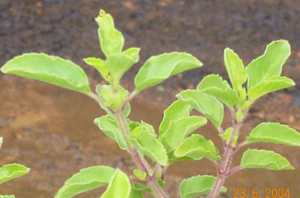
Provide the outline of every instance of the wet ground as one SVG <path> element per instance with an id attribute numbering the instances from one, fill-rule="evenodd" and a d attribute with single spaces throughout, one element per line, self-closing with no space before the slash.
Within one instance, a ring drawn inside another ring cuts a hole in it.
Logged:
<path id="1" fill-rule="evenodd" d="M 257 0 L 245 1 L 229 0 L 225 1 L 217 0 L 156 0 L 126 0 L 122 1 L 112 0 L 12 0 L 0 0 L 0 66 L 12 56 L 29 51 L 42 51 L 73 59 L 77 63 L 82 64 L 81 58 L 98 54 L 96 28 L 93 18 L 101 7 L 113 13 L 117 24 L 124 33 L 129 46 L 142 46 L 142 60 L 151 55 L 166 51 L 179 50 L 191 52 L 205 63 L 205 67 L 198 71 L 189 72 L 182 76 L 173 78 L 164 84 L 165 88 L 152 89 L 136 99 L 133 118 L 140 118 L 157 126 L 161 118 L 163 109 L 173 98 L 174 93 L 181 89 L 195 85 L 204 74 L 215 72 L 223 74 L 222 54 L 224 46 L 229 46 L 237 50 L 246 61 L 262 52 L 264 45 L 273 39 L 284 38 L 291 42 L 294 51 L 284 72 L 300 85 L 300 25 L 298 21 L 300 17 L 300 2 L 296 0 Z M 127 155 L 119 150 L 114 143 L 98 132 L 92 121 L 100 113 L 96 104 L 91 100 L 81 95 L 43 84 L 0 74 L 0 134 L 6 139 L 0 156 L 0 163 L 21 162 L 33 168 L 30 175 L 0 186 L 0 193 L 14 193 L 21 198 L 37 197 L 42 198 L 50 198 L 69 176 L 81 168 L 98 164 L 126 167 L 131 165 Z M 275 149 L 289 158 L 298 170 L 277 173 L 266 171 L 245 171 L 230 178 L 227 183 L 230 188 L 239 187 L 253 188 L 259 191 L 272 187 L 289 187 L 292 198 L 298 197 L 300 193 L 300 149 L 280 146 Z M 263 120 L 279 121 L 300 129 L 300 101 L 299 88 L 274 94 L 259 101 L 251 112 L 243 131 L 247 131 L 253 125 Z M 199 162 L 183 162 L 170 168 L 168 190 L 172 189 L 181 178 L 198 174 L 212 174 L 214 170 L 207 160 Z M 209 127 L 202 131 L 208 137 L 214 138 L 215 132 Z M 135 73 L 131 71 L 124 82 L 130 87 L 130 80 Z M 91 69 L 83 66 L 95 80 L 97 76 Z M 100 192 L 95 192 L 82 197 L 95 197 Z M 274 148 L 267 145 L 259 145 L 265 148 Z"/>

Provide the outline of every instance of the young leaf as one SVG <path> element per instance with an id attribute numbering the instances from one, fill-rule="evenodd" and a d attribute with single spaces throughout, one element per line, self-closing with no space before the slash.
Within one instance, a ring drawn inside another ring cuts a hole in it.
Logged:
<path id="1" fill-rule="evenodd" d="M 264 54 L 258 57 L 249 63 L 246 69 L 248 76 L 248 88 L 254 87 L 266 79 L 270 78 L 271 77 L 277 77 L 281 75 L 282 69 L 283 66 L 286 61 L 290 55 L 291 51 L 288 41 L 284 40 L 276 40 L 278 41 L 274 41 L 267 45 Z"/>
<path id="2" fill-rule="evenodd" d="M 22 176 L 27 174 L 31 170 L 23 165 L 14 163 L 12 164 L 7 164 L 0 167 L 0 184 L 2 184 L 6 182 Z"/>
<path id="3" fill-rule="evenodd" d="M 230 107 L 237 105 L 239 101 L 238 95 L 236 93 L 230 86 L 227 81 L 222 79 L 222 77 L 216 74 L 210 74 L 203 78 L 200 82 L 197 87 L 197 89 L 203 92 L 213 96 L 225 104 Z"/>
<path id="4" fill-rule="evenodd" d="M 115 28 L 115 26 L 113 18 L 110 14 L 105 12 L 104 10 L 100 10 L 99 14 L 95 19 L 99 27 L 98 30 L 98 35 L 101 49 L 105 56 L 108 57 L 112 55 L 121 53 L 124 45 L 124 38 L 122 33 Z"/>
<path id="5" fill-rule="evenodd" d="M 133 171 L 133 175 L 138 179 L 142 181 L 146 181 L 147 175 L 148 174 L 144 171 L 139 169 L 134 169 Z"/>
<path id="6" fill-rule="evenodd" d="M 133 142 L 143 154 L 147 156 L 156 162 L 165 167 L 168 163 L 168 157 L 165 149 L 161 142 L 156 138 L 156 135 L 152 126 L 145 123 L 141 123 L 141 124 L 133 129 L 130 134 L 130 137 Z"/>
<path id="7" fill-rule="evenodd" d="M 0 198 L 15 198 L 15 196 L 13 195 L 0 195 Z"/>
<path id="8" fill-rule="evenodd" d="M 170 126 L 160 137 L 161 142 L 164 144 L 168 151 L 169 152 L 173 151 L 177 147 L 183 142 L 184 138 L 193 132 L 198 128 L 205 125 L 207 121 L 204 117 L 200 116 L 187 116 L 189 117 L 184 117 L 173 122 L 172 122 Z"/>
<path id="9" fill-rule="evenodd" d="M 231 136 L 233 132 L 233 128 L 231 127 L 227 128 L 224 132 L 225 133 L 220 134 L 221 138 L 228 144 L 230 140 Z M 233 144 L 235 147 L 238 142 L 239 135 L 237 134 L 236 134 L 233 140 L 232 144 Z"/>
<path id="10" fill-rule="evenodd" d="M 249 149 L 244 152 L 242 157 L 240 166 L 243 168 L 254 169 L 261 168 L 275 171 L 282 170 L 291 170 L 295 168 L 289 163 L 289 162 L 286 158 L 275 152 L 267 150 Z"/>
<path id="11" fill-rule="evenodd" d="M 130 48 L 129 48 L 123 51 L 122 53 L 126 56 L 132 60 L 132 62 L 137 63 L 139 61 L 140 55 L 139 56 L 140 52 L 140 48 L 132 47 Z"/>
<path id="12" fill-rule="evenodd" d="M 93 57 L 86 57 L 88 58 L 84 58 L 83 60 L 86 64 L 91 66 L 95 68 L 100 74 L 102 78 L 108 82 L 112 81 L 111 80 L 111 76 L 110 76 L 108 68 L 106 64 L 105 65 L 105 61 L 99 58 Z"/>
<path id="13" fill-rule="evenodd" d="M 140 69 L 135 78 L 135 86 L 138 91 L 141 91 L 145 89 L 156 85 L 160 83 L 170 77 L 179 73 L 196 68 L 201 67 L 202 63 L 196 58 L 190 54 L 182 52 L 172 52 L 170 53 L 166 53 L 159 55 L 153 56 L 148 59 Z"/>
<path id="14" fill-rule="evenodd" d="M 227 47 L 224 51 L 224 61 L 227 72 L 232 85 L 235 90 L 239 92 L 240 91 L 243 89 L 242 86 L 246 81 L 247 79 L 247 74 L 245 70 L 243 62 L 238 55 L 232 49 L 228 48 Z"/>
<path id="15" fill-rule="evenodd" d="M 180 197 L 183 198 L 194 198 L 200 195 L 208 194 L 211 191 L 216 180 L 217 179 L 213 176 L 207 175 L 197 175 L 199 176 L 194 176 L 183 180 L 180 184 L 179 189 L 180 187 Z M 222 187 L 221 190 L 221 192 L 225 192 L 228 190 L 224 187 Z"/>
<path id="16" fill-rule="evenodd" d="M 104 62 L 107 66 L 110 74 L 112 78 L 114 86 L 115 85 L 119 85 L 119 82 L 123 75 L 137 62 L 138 58 L 136 58 L 140 55 L 136 54 L 135 55 L 132 53 L 139 53 L 139 50 L 138 48 L 132 48 L 134 49 L 138 49 L 138 50 L 132 50 L 128 51 L 125 53 L 114 54 L 107 58 L 108 59 Z"/>
<path id="17" fill-rule="evenodd" d="M 122 106 L 128 95 L 128 91 L 122 87 L 120 86 L 115 87 L 111 85 L 97 85 L 96 87 L 96 91 L 99 97 L 103 99 L 103 104 L 104 102 L 105 107 L 109 107 L 111 109 L 115 111 L 119 109 Z"/>
<path id="18" fill-rule="evenodd" d="M 138 62 L 139 58 L 139 56 L 140 48 L 128 48 L 128 49 L 124 51 L 121 53 L 116 53 L 108 57 L 105 61 L 99 58 L 91 57 L 86 58 L 84 59 L 85 63 L 95 68 L 107 82 L 113 83 L 115 85 L 119 85 L 119 82 L 122 77 L 125 73 L 127 71 L 131 68 L 131 66 Z"/>
<path id="19" fill-rule="evenodd" d="M 248 92 L 248 94 L 249 98 L 253 101 L 257 99 L 262 96 L 272 92 L 287 88 L 288 88 L 295 85 L 295 84 L 293 80 L 286 77 L 270 77 L 270 78 L 262 80 L 260 83 L 255 86 L 251 87 Z"/>
<path id="20" fill-rule="evenodd" d="M 65 182 L 62 188 L 61 187 L 55 196 L 55 198 L 71 198 L 79 194 L 93 190 L 100 187 L 108 184 L 115 172 L 116 171 L 112 168 L 107 166 L 92 166 L 94 167 L 90 167 L 82 169 L 77 173 L 67 180 Z"/>
<path id="21" fill-rule="evenodd" d="M 174 153 L 175 156 L 179 158 L 185 157 L 189 157 L 195 160 L 197 160 L 201 159 L 205 157 L 211 160 L 219 160 L 220 158 L 219 153 L 216 147 L 212 141 L 207 139 L 203 136 L 199 134 L 192 134 L 191 136 L 186 138 L 179 147 L 177 147 Z"/>
<path id="22" fill-rule="evenodd" d="M 83 70 L 77 65 L 71 61 L 56 56 L 52 56 L 42 53 L 28 53 L 18 56 L 17 56 L 7 62 L 1 69 L 2 72 L 30 79 L 38 80 L 44 82 L 61 87 L 68 89 L 86 94 L 88 94 L 91 92 L 89 84 L 88 78 Z"/>
<path id="23" fill-rule="evenodd" d="M 164 115 L 161 124 L 160 122 L 159 131 L 160 135 L 161 135 L 170 127 L 171 123 L 171 122 L 175 122 L 180 119 L 184 117 L 188 117 L 189 116 L 192 109 L 191 110 L 191 105 L 186 102 L 180 100 L 176 100 L 164 111 Z"/>
<path id="24" fill-rule="evenodd" d="M 187 90 L 180 92 L 177 96 L 178 99 L 188 102 L 192 105 L 195 109 L 203 114 L 217 127 L 220 127 L 223 121 L 224 113 L 224 108 L 222 104 L 213 96 L 207 94 L 201 91 L 195 90 Z"/>
<path id="25" fill-rule="evenodd" d="M 116 120 L 110 115 L 104 115 L 106 116 L 102 116 L 95 119 L 94 122 L 105 135 L 116 141 L 116 142 L 119 146 L 121 149 L 125 150 L 129 147 L 128 146 L 124 137 L 117 124 Z"/>
<path id="26" fill-rule="evenodd" d="M 281 144 L 293 146 L 300 146 L 300 133 L 294 129 L 290 128 L 289 126 L 278 123 L 273 123 L 269 122 L 271 123 L 262 123 L 255 127 L 250 133 L 246 139 L 247 143 L 252 143 L 261 142 L 268 143 Z"/>
<path id="27" fill-rule="evenodd" d="M 131 185 L 128 176 L 124 173 L 118 169 L 117 169 L 112 177 L 108 186 L 106 190 L 102 195 L 101 198 L 129 198 L 131 193 Z"/>

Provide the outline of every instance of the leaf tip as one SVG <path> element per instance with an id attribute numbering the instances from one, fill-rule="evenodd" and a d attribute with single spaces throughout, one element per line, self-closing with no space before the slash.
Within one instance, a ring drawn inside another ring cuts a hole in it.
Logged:
<path id="1" fill-rule="evenodd" d="M 0 70 L 1 72 L 5 74 L 6 73 L 7 73 L 5 65 L 1 67 Z"/>
<path id="2" fill-rule="evenodd" d="M 288 51 L 288 55 L 292 54 L 291 53 L 291 47 L 289 41 L 284 39 L 281 39 L 273 41 L 272 42 L 268 44 L 266 49 L 267 49 L 274 45 L 281 45 L 287 49 Z"/>
<path id="3" fill-rule="evenodd" d="M 102 21 L 100 20 L 107 15 L 109 14 L 103 9 L 100 9 L 98 14 L 95 18 L 95 20 L 98 24 Z"/>

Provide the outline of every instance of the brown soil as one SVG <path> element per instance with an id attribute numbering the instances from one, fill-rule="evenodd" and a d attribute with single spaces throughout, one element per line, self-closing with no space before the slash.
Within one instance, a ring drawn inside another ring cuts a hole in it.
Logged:
<path id="1" fill-rule="evenodd" d="M 135 100 L 133 118 L 142 119 L 157 126 L 162 116 L 163 108 L 174 98 L 174 94 L 181 89 L 194 86 L 204 74 L 215 72 L 223 74 L 222 53 L 225 46 L 233 47 L 247 61 L 262 52 L 264 45 L 271 40 L 281 38 L 288 39 L 293 47 L 293 54 L 284 72 L 300 85 L 299 70 L 300 50 L 300 27 L 298 21 L 300 17 L 300 2 L 295 0 L 257 0 L 245 1 L 229 0 L 225 1 L 217 0 L 202 1 L 196 0 L 126 0 L 122 1 L 112 0 L 17 0 L 11 1 L 1 0 L 0 5 L 0 65 L 13 56 L 27 51 L 41 51 L 63 56 L 83 65 L 81 58 L 98 54 L 96 27 L 93 18 L 101 7 L 115 15 L 117 25 L 124 32 L 128 46 L 140 46 L 142 50 L 142 60 L 152 55 L 165 51 L 188 51 L 200 58 L 205 64 L 204 68 L 171 79 L 164 84 L 166 88 L 159 87 L 146 92 Z M 26 198 L 33 197 L 50 198 L 69 176 L 80 169 L 92 165 L 103 164 L 125 168 L 131 165 L 127 155 L 119 150 L 114 143 L 98 132 L 92 121 L 100 113 L 96 104 L 84 96 L 40 83 L 0 74 L 0 135 L 6 139 L 1 154 L 0 163 L 21 162 L 33 168 L 28 176 L 0 186 L 1 194 L 15 193 L 17 197 Z M 245 171 L 230 178 L 227 183 L 231 191 L 235 187 L 254 188 L 261 191 L 269 187 L 289 187 L 293 198 L 300 194 L 300 150 L 281 146 L 258 145 L 259 147 L 272 148 L 285 155 L 297 167 L 296 171 L 277 172 L 261 171 Z M 250 127 L 261 121 L 279 121 L 300 129 L 300 104 L 299 89 L 295 89 L 274 94 L 259 101 L 251 112 L 243 131 L 247 132 Z M 206 161 L 198 162 L 183 162 L 170 168 L 168 180 L 170 184 L 167 188 L 172 192 L 180 179 L 197 174 L 214 174 L 214 168 Z M 203 133 L 216 141 L 215 131 L 208 126 Z M 125 83 L 131 88 L 131 80 L 137 68 L 126 76 Z M 97 76 L 93 70 L 83 66 L 95 80 Z M 100 192 L 95 192 L 81 197 L 96 197 Z"/>

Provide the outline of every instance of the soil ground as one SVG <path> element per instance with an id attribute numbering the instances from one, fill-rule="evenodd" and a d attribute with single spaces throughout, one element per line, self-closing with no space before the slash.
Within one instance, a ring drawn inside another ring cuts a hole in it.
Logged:
<path id="1" fill-rule="evenodd" d="M 195 86 L 202 77 L 210 72 L 224 74 L 222 53 L 226 45 L 236 50 L 247 63 L 254 57 L 263 52 L 264 47 L 269 41 L 282 38 L 290 41 L 293 49 L 292 55 L 283 73 L 295 80 L 300 85 L 300 1 L 294 0 L 150 0 L 15 0 L 0 0 L 0 65 L 10 58 L 21 53 L 32 51 L 41 51 L 69 58 L 82 65 L 95 81 L 98 77 L 94 71 L 83 64 L 82 58 L 99 54 L 95 20 L 93 20 L 100 8 L 109 11 L 114 15 L 117 25 L 126 36 L 126 46 L 138 46 L 142 48 L 142 61 L 152 55 L 167 51 L 187 51 L 201 59 L 205 65 L 202 69 L 185 73 L 169 80 L 161 86 L 145 92 L 135 100 L 133 118 L 140 118 L 157 126 L 161 118 L 163 109 L 171 101 L 179 90 Z M 78 94 L 52 87 L 44 84 L 0 74 L 0 134 L 6 139 L 1 153 L 0 164 L 17 161 L 24 163 L 32 168 L 31 174 L 0 187 L 0 193 L 5 194 L 13 193 L 22 198 L 33 197 L 50 198 L 71 174 L 86 166 L 101 164 L 109 164 L 113 166 L 129 167 L 130 163 L 126 154 L 121 152 L 114 143 L 98 132 L 92 121 L 99 113 L 93 101 Z M 298 170 L 285 172 L 247 171 L 231 177 L 227 183 L 230 192 L 227 196 L 232 198 L 232 190 L 236 187 L 253 188 L 260 191 L 273 187 L 288 187 L 293 198 L 300 194 L 300 150 L 296 148 L 279 147 L 274 149 L 286 155 Z M 300 129 L 300 100 L 299 87 L 273 94 L 260 100 L 252 110 L 243 131 L 247 132 L 251 126 L 262 121 L 279 121 Z M 170 168 L 168 180 L 170 184 L 167 188 L 172 192 L 180 179 L 197 174 L 213 174 L 214 170 L 207 160 L 198 162 L 184 162 Z M 132 86 L 132 78 L 138 69 L 138 65 L 126 77 L 124 81 L 128 87 Z M 205 135 L 214 139 L 216 133 L 209 125 L 204 131 Z M 81 197 L 95 197 L 99 191 Z M 267 145 L 258 145 L 264 148 L 275 148 Z"/>

